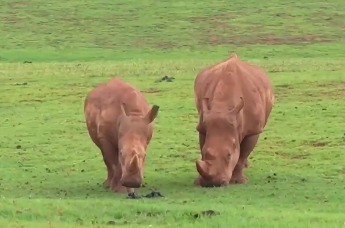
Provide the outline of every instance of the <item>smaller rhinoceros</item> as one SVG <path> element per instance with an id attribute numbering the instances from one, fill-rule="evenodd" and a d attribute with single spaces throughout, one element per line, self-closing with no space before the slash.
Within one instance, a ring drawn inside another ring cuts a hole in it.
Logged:
<path id="1" fill-rule="evenodd" d="M 111 190 L 118 192 L 133 192 L 135 188 L 140 188 L 143 181 L 144 163 L 145 161 L 147 148 L 152 138 L 154 126 L 154 121 L 158 113 L 159 107 L 154 104 L 151 109 L 144 96 L 140 91 L 118 77 L 116 77 L 105 83 L 101 84 L 97 86 L 89 92 L 85 100 L 84 107 L 87 129 L 92 140 L 101 151 L 107 170 L 107 178 L 103 184 L 106 187 L 110 187 Z"/>

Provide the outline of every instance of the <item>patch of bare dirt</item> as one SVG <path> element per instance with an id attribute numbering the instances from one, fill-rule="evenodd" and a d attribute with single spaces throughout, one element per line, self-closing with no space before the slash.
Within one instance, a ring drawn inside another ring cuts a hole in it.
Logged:
<path id="1" fill-rule="evenodd" d="M 304 153 L 300 153 L 294 154 L 283 152 L 279 152 L 275 153 L 275 154 L 283 158 L 288 159 L 297 160 L 301 160 L 308 159 L 309 155 L 310 154 Z"/>
<path id="2" fill-rule="evenodd" d="M 318 141 L 313 141 L 309 142 L 310 145 L 314 147 L 323 147 L 328 145 L 328 142 Z"/>
<path id="3" fill-rule="evenodd" d="M 337 12 L 326 14 L 323 12 L 331 12 L 326 9 L 325 10 L 320 12 L 314 13 L 310 20 L 314 21 L 315 23 L 319 23 L 321 22 L 326 25 L 325 26 L 337 29 L 344 29 L 345 27 L 344 14 L 339 12 Z"/>
<path id="4" fill-rule="evenodd" d="M 207 22 L 207 18 L 205 17 L 190 17 L 190 21 L 194 23 Z"/>
<path id="5" fill-rule="evenodd" d="M 138 39 L 133 42 L 133 46 L 136 47 L 142 47 L 146 45 L 145 39 L 141 38 L 142 39 Z"/>
<path id="6" fill-rule="evenodd" d="M 149 89 L 140 91 L 143 93 L 152 94 L 161 92 L 161 90 L 151 88 Z"/>
<path id="7" fill-rule="evenodd" d="M 212 35 L 208 37 L 208 42 L 214 44 L 221 44 L 222 43 L 222 39 L 218 36 L 216 35 Z"/>
<path id="8" fill-rule="evenodd" d="M 232 24 L 231 20 L 235 18 L 235 15 L 229 14 L 217 14 L 209 16 L 201 17 L 191 17 L 189 20 L 196 26 L 194 27 L 199 27 L 196 36 L 199 40 L 199 45 L 208 45 L 231 44 L 235 45 L 248 44 L 267 44 L 271 45 L 290 44 L 299 44 L 328 42 L 337 38 L 335 37 L 331 37 L 326 35 L 320 34 L 317 35 L 313 34 L 293 35 L 289 35 L 289 33 L 277 35 L 267 33 L 267 29 L 259 24 L 246 29 L 251 31 L 251 33 L 243 34 L 241 33 L 241 29 Z"/>
<path id="9" fill-rule="evenodd" d="M 9 6 L 12 8 L 16 8 L 30 5 L 31 3 L 28 1 L 14 1 L 10 3 L 9 2 Z"/>
<path id="10" fill-rule="evenodd" d="M 292 85 L 288 84 L 284 84 L 280 85 L 276 85 L 274 89 L 274 91 L 276 99 L 282 98 L 284 97 L 288 97 L 290 93 L 291 94 L 294 89 L 294 87 Z"/>
<path id="11" fill-rule="evenodd" d="M 20 18 L 14 14 L 8 14 L 10 15 L 9 17 L 5 17 L 5 21 L 4 19 L 3 23 L 8 24 L 17 24 L 22 22 L 23 20 L 24 19 Z"/>
<path id="12" fill-rule="evenodd" d="M 219 215 L 220 213 L 216 211 L 212 210 L 208 210 L 204 211 L 199 212 L 201 213 L 196 213 L 192 216 L 196 219 L 202 217 L 211 217 Z"/>
<path id="13" fill-rule="evenodd" d="M 345 96 L 345 82 L 331 82 L 329 83 L 314 83 L 310 86 L 320 88 L 319 90 L 315 90 L 315 92 L 311 93 L 304 93 L 304 95 L 318 97 L 327 97 L 337 99 L 341 98 L 342 100 Z"/>
<path id="14" fill-rule="evenodd" d="M 224 37 L 217 36 L 217 39 L 210 39 L 209 37 L 215 37 L 215 35 L 208 36 L 205 41 L 204 37 L 202 42 L 206 43 L 210 45 L 227 44 L 239 45 L 244 44 L 267 44 L 271 45 L 292 44 L 301 44 L 312 43 L 319 42 L 317 43 L 325 42 L 329 42 L 333 40 L 328 37 L 324 36 L 304 35 L 306 36 L 287 36 L 263 35 L 258 35 L 250 36 L 236 35 L 222 36 Z"/>
<path id="15" fill-rule="evenodd" d="M 345 82 L 329 82 L 325 83 L 313 82 L 307 82 L 309 86 L 305 89 L 301 89 L 299 84 L 294 85 L 288 84 L 286 84 L 276 85 L 274 89 L 275 94 L 277 99 L 282 98 L 287 98 L 291 95 L 297 96 L 295 95 L 297 94 L 301 94 L 300 99 L 303 100 L 317 99 L 321 99 L 325 97 L 336 99 L 343 99 L 345 96 Z"/>
<path id="16" fill-rule="evenodd" d="M 294 160 L 299 160 L 306 159 L 310 156 L 307 154 L 300 154 L 296 155 L 289 157 Z"/>
<path id="17" fill-rule="evenodd" d="M 339 81 L 341 82 L 337 81 L 339 82 L 333 82 L 325 83 L 321 84 L 323 83 L 318 83 L 317 85 L 318 87 L 327 88 L 331 88 L 333 87 L 341 89 L 345 89 L 345 81 Z"/>
<path id="18" fill-rule="evenodd" d="M 40 99 L 25 99 L 18 101 L 21 103 L 31 103 L 36 102 L 41 103 L 44 101 Z"/>
<path id="19" fill-rule="evenodd" d="M 293 88 L 292 85 L 288 84 L 283 84 L 275 86 L 278 88 L 291 89 Z"/>

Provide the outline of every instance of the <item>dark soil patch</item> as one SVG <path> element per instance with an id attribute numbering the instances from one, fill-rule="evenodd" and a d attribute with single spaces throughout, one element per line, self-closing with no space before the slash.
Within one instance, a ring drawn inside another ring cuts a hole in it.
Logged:
<path id="1" fill-rule="evenodd" d="M 329 9 L 325 9 L 322 11 L 318 11 L 317 13 L 313 13 L 311 19 L 313 21 L 316 23 L 322 21 L 325 25 L 326 26 L 337 29 L 341 29 L 345 28 L 345 26 L 344 15 L 341 13 L 331 13 L 331 10 Z"/>
<path id="2" fill-rule="evenodd" d="M 166 75 L 160 79 L 155 80 L 156 84 L 158 82 L 172 82 L 176 79 L 173 77 L 171 77 Z"/>
<path id="3" fill-rule="evenodd" d="M 300 93 L 300 100 L 309 100 L 312 98 L 323 99 L 321 98 L 327 97 L 335 99 L 343 99 L 345 96 L 345 82 L 329 82 L 327 83 L 309 82 L 303 84 L 304 85 L 308 83 L 308 88 L 302 89 L 302 84 L 300 83 L 294 85 L 288 84 L 276 85 L 274 91 L 277 99 L 282 98 L 286 98 L 290 96 L 295 96 Z"/>
<path id="4" fill-rule="evenodd" d="M 161 92 L 161 90 L 150 88 L 146 90 L 143 90 L 140 92 L 145 93 L 146 93 L 150 94 L 157 93 Z"/>
<path id="5" fill-rule="evenodd" d="M 205 17 L 190 17 L 190 21 L 194 23 L 207 22 L 207 18 Z"/>
<path id="6" fill-rule="evenodd" d="M 327 145 L 328 143 L 328 142 L 314 141 L 309 143 L 311 144 L 309 145 L 312 145 L 314 147 L 323 147 Z"/>
<path id="7" fill-rule="evenodd" d="M 345 81 L 333 81 L 335 82 L 323 83 L 316 83 L 317 88 L 318 87 L 325 88 L 334 88 L 345 89 Z"/>
<path id="8" fill-rule="evenodd" d="M 152 191 L 152 192 L 145 195 L 146 198 L 152 198 L 161 197 L 165 197 L 158 191 Z"/>
<path id="9" fill-rule="evenodd" d="M 16 8 L 23 7 L 27 6 L 31 4 L 29 1 L 14 1 L 11 3 L 9 3 L 9 6 L 12 8 Z"/>
<path id="10" fill-rule="evenodd" d="M 310 35 L 298 36 L 288 36 L 264 35 L 260 35 L 260 34 L 256 36 L 247 37 L 249 36 L 236 36 L 231 39 L 226 43 L 235 44 L 261 44 L 268 45 L 266 44 L 272 45 L 293 44 L 300 44 L 313 43 L 318 42 L 318 43 L 331 41 L 332 40 L 328 37 L 324 36 L 314 36 Z"/>
<path id="11" fill-rule="evenodd" d="M 240 15 L 236 15 L 229 13 L 231 14 L 217 14 L 205 16 L 192 17 L 188 19 L 198 28 L 195 34 L 199 44 L 202 45 L 211 45 L 230 44 L 234 45 L 249 44 L 277 45 L 286 44 L 299 44 L 314 43 L 329 42 L 339 38 L 322 34 L 308 34 L 306 31 L 305 34 L 293 35 L 287 31 L 295 31 L 293 27 L 286 25 L 286 30 L 282 30 L 281 34 L 273 33 L 266 27 L 259 24 L 254 24 L 246 29 L 252 33 L 243 33 L 243 29 L 240 24 L 238 25 L 233 22 L 233 19 L 240 18 Z M 282 15 L 278 14 L 275 16 L 279 17 Z"/>
<path id="12" fill-rule="evenodd" d="M 140 195 L 134 192 L 130 192 L 130 194 L 129 192 L 126 198 L 129 199 L 139 199 L 142 197 Z"/>
<path id="13" fill-rule="evenodd" d="M 317 83 L 313 83 L 312 82 L 311 87 L 316 87 L 321 88 L 316 90 L 311 93 L 310 92 L 306 93 L 303 94 L 303 95 L 315 97 L 327 97 L 337 99 L 341 98 L 342 100 L 345 96 L 345 82 L 332 82 L 328 83 L 322 83 L 324 84 Z"/>
<path id="14" fill-rule="evenodd" d="M 293 89 L 292 85 L 288 84 L 283 84 L 281 85 L 276 85 L 277 88 L 291 89 Z"/>
<path id="15" fill-rule="evenodd" d="M 277 174 L 275 173 L 272 174 L 274 175 L 268 175 L 266 178 L 266 182 L 269 183 L 277 181 L 278 177 L 277 179 Z"/>
<path id="16" fill-rule="evenodd" d="M 135 40 L 133 42 L 133 46 L 137 48 L 138 48 L 142 47 L 146 45 L 145 39 L 141 39 L 143 38 Z"/>
<path id="17" fill-rule="evenodd" d="M 220 214 L 219 212 L 212 210 L 205 210 L 207 211 L 202 211 L 199 213 L 194 214 L 193 216 L 194 218 L 207 217 L 212 217 Z"/>
<path id="18" fill-rule="evenodd" d="M 212 35 L 207 38 L 207 43 L 216 45 L 217 44 L 222 44 L 224 41 L 222 38 L 216 35 Z"/>
<path id="19" fill-rule="evenodd" d="M 139 215 L 147 217 L 153 217 L 162 216 L 163 212 L 147 212 L 137 211 L 136 214 Z"/>
<path id="20" fill-rule="evenodd" d="M 137 193 L 133 192 L 129 193 L 128 194 L 126 198 L 129 199 L 140 199 L 144 197 L 146 198 L 150 198 L 165 197 L 158 191 L 151 191 L 151 192 L 147 194 L 142 196 Z"/>
<path id="21" fill-rule="evenodd" d="M 116 223 L 117 222 L 111 220 L 106 223 L 108 225 L 115 225 Z"/>
<path id="22" fill-rule="evenodd" d="M 275 154 L 283 158 L 291 160 L 301 160 L 308 159 L 309 155 L 310 154 L 302 153 L 303 152 L 294 154 L 282 152 L 278 152 Z"/>
<path id="23" fill-rule="evenodd" d="M 284 84 L 280 85 L 276 85 L 274 90 L 275 96 L 277 100 L 280 98 L 288 97 L 289 95 L 289 94 L 293 93 L 294 89 L 294 87 L 292 85 L 288 84 Z"/>
<path id="24" fill-rule="evenodd" d="M 306 159 L 310 156 L 307 154 L 298 154 L 300 155 L 295 155 L 291 157 L 291 159 L 295 160 L 299 160 Z"/>

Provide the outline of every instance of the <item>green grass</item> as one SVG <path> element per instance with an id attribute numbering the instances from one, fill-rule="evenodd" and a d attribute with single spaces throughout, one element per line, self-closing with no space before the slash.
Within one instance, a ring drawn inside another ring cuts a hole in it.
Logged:
<path id="1" fill-rule="evenodd" d="M 177 1 L 129 0 L 125 2 L 117 0 L 107 0 L 97 1 L 87 0 L 79 1 L 75 0 L 58 2 L 38 0 L 25 1 L 1 0 L 0 22 L 0 61 L 22 61 L 121 60 L 146 59 L 215 58 L 233 51 L 250 58 L 261 58 L 265 57 L 284 58 L 288 57 L 343 56 L 345 51 L 344 23 L 345 11 L 345 2 L 341 0 L 324 1 L 318 0 L 308 2 L 291 0 L 258 1 L 254 0 L 243 1 L 237 0 L 229 2 L 224 0 L 214 2 L 193 0 L 187 1 Z"/>
<path id="2" fill-rule="evenodd" d="M 214 3 L 192 0 L 187 3 L 180 1 L 70 1 L 65 3 L 38 0 L 27 2 L 2 1 L 0 15 L 0 106 L 1 114 L 0 131 L 0 227 L 77 227 L 108 226 L 115 222 L 115 226 L 138 227 L 196 227 L 344 227 L 345 223 L 345 158 L 344 154 L 345 134 L 344 109 L 345 86 L 345 55 L 344 22 L 345 3 L 341 1 L 304 3 L 295 1 L 218 1 Z M 197 115 L 194 104 L 193 85 L 195 76 L 200 69 L 227 57 L 232 52 L 236 52 L 240 58 L 259 65 L 267 71 L 274 85 L 277 101 L 267 127 L 250 159 L 251 167 L 245 171 L 250 181 L 245 185 L 233 185 L 226 188 L 206 189 L 192 186 L 196 174 L 195 161 L 199 156 L 196 127 Z M 105 180 L 106 171 L 100 153 L 88 137 L 84 121 L 83 102 L 87 92 L 95 85 L 115 75 L 120 75 L 144 92 L 151 104 L 158 104 L 161 108 L 156 123 L 156 131 L 149 147 L 145 173 L 146 187 L 140 190 L 143 194 L 157 188 L 165 198 L 131 200 L 102 188 L 100 184 Z M 195 218 L 195 214 L 211 209 L 217 212 L 215 216 Z M 154 82 L 165 75 L 174 76 L 174 82 Z M 23 61 L 33 61 L 24 65 Z"/>

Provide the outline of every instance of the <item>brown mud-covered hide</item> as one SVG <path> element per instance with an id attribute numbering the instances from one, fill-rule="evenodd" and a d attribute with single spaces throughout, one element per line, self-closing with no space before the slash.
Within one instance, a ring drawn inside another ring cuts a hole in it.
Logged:
<path id="1" fill-rule="evenodd" d="M 98 85 L 94 89 L 90 91 L 85 100 L 84 107 L 87 129 L 92 140 L 100 150 L 103 156 L 103 159 L 107 169 L 107 178 L 103 183 L 105 187 L 110 187 L 113 191 L 122 192 L 133 192 L 135 188 L 141 187 L 143 179 L 144 165 L 146 155 L 146 151 L 153 134 L 154 120 L 157 116 L 159 107 L 155 104 L 151 108 L 141 92 L 129 84 L 116 77 L 106 83 Z"/>
<path id="2" fill-rule="evenodd" d="M 197 128 L 202 158 L 196 161 L 196 166 L 199 176 L 194 183 L 203 187 L 220 186 L 225 186 L 231 183 L 245 183 L 247 180 L 242 170 L 247 167 L 248 163 L 247 159 L 257 143 L 260 134 L 266 125 L 275 100 L 271 84 L 269 79 L 265 72 L 258 67 L 249 64 L 241 60 L 234 54 L 230 58 L 205 69 L 198 74 L 195 80 L 194 88 L 196 105 L 199 116 L 199 121 Z"/>

